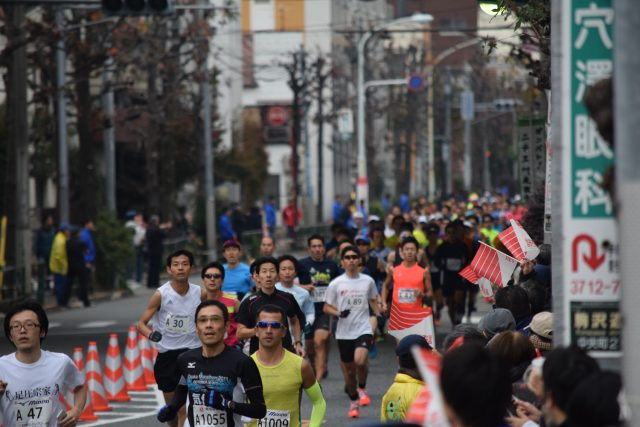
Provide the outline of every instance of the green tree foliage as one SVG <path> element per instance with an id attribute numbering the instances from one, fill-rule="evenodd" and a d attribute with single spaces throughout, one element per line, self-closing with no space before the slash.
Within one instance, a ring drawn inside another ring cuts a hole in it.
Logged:
<path id="1" fill-rule="evenodd" d="M 124 287 L 125 279 L 125 272 L 127 268 L 132 261 L 133 255 L 133 251 L 132 234 L 131 230 L 123 225 L 112 212 L 103 209 L 98 212 L 96 222 L 96 249 L 97 253 L 96 274 L 97 283 L 100 288 L 108 290 L 112 290 Z"/>

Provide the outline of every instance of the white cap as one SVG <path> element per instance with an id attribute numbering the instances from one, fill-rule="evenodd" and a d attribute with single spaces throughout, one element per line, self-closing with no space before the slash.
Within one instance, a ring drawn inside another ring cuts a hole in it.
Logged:
<path id="1" fill-rule="evenodd" d="M 359 218 L 361 219 L 365 216 L 359 211 L 357 211 L 353 213 L 353 218 Z"/>
<path id="2" fill-rule="evenodd" d="M 427 223 L 428 221 L 428 219 L 426 215 L 420 215 L 418 219 L 418 223 Z"/>

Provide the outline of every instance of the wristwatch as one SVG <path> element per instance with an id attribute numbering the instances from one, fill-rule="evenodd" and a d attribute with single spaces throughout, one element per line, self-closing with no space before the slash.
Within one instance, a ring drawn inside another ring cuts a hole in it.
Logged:
<path id="1" fill-rule="evenodd" d="M 227 409 L 232 412 L 234 411 L 235 407 L 235 401 L 231 400 L 232 401 L 229 401 L 227 405 Z"/>

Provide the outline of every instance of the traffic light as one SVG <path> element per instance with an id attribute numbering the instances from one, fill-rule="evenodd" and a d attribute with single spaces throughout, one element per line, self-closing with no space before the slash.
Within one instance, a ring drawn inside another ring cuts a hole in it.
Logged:
<path id="1" fill-rule="evenodd" d="M 174 0 L 101 0 L 102 9 L 105 14 L 111 16 L 135 16 L 158 15 L 166 16 L 175 13 Z"/>

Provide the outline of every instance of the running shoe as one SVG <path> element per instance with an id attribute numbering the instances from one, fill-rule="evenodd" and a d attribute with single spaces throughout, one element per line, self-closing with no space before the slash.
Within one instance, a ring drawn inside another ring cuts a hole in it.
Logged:
<path id="1" fill-rule="evenodd" d="M 350 404 L 349 412 L 348 413 L 348 417 L 353 418 L 357 418 L 360 416 L 359 405 L 358 401 L 351 401 Z"/>
<path id="2" fill-rule="evenodd" d="M 359 399 L 359 405 L 362 406 L 369 406 L 371 400 L 369 396 L 364 388 L 358 388 L 357 391 L 358 391 Z"/>

